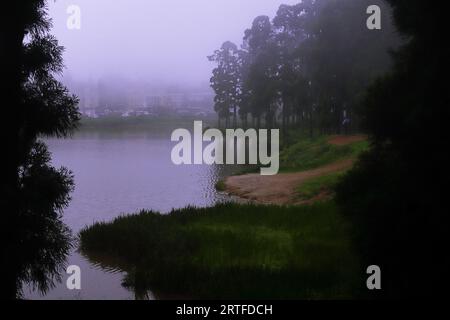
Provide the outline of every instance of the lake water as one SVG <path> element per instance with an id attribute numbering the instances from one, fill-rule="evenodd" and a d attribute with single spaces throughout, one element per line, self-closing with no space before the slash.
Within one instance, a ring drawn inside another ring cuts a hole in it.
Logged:
<path id="1" fill-rule="evenodd" d="M 84 227 L 98 221 L 109 221 L 122 214 L 134 213 L 143 209 L 150 209 L 166 213 L 175 208 L 180 208 L 192 205 L 204 207 L 213 205 L 220 201 L 231 200 L 226 196 L 217 192 L 214 187 L 217 181 L 236 170 L 236 167 L 212 166 L 201 165 L 193 166 L 177 166 L 172 164 L 170 156 L 173 144 L 170 140 L 170 135 L 159 137 L 142 134 L 88 134 L 65 140 L 48 140 L 47 143 L 52 154 L 53 163 L 56 167 L 65 166 L 75 174 L 76 187 L 69 207 L 65 210 L 64 219 L 75 235 Z M 26 287 L 24 293 L 26 299 L 135 299 L 134 293 L 121 286 L 125 274 L 117 270 L 107 270 L 98 265 L 94 265 L 75 250 L 68 258 L 67 265 L 78 265 L 81 269 L 82 290 L 78 291 L 71 291 L 66 288 L 67 275 L 62 275 L 63 281 L 43 296 Z M 155 297 L 149 292 L 150 299 Z"/>

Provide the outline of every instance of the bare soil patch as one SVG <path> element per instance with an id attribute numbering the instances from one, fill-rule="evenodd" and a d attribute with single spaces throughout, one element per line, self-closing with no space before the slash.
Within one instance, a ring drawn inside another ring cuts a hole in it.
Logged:
<path id="1" fill-rule="evenodd" d="M 284 173 L 272 176 L 262 176 L 258 174 L 249 174 L 245 175 L 228 177 L 225 181 L 225 188 L 228 193 L 245 199 L 265 204 L 276 204 L 281 205 L 298 204 L 300 203 L 296 196 L 296 188 L 309 179 L 351 168 L 354 163 L 355 159 L 348 159 L 315 169 L 294 173 Z M 312 199 L 316 201 L 327 195 L 322 195 L 319 199 Z"/>

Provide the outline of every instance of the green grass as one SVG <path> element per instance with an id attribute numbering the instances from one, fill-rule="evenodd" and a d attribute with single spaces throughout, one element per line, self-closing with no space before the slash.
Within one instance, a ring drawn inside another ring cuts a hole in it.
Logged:
<path id="1" fill-rule="evenodd" d="M 224 192 L 226 189 L 225 181 L 223 180 L 219 180 L 215 185 L 215 189 L 220 192 Z"/>
<path id="2" fill-rule="evenodd" d="M 298 198 L 305 201 L 310 200 L 324 193 L 332 193 L 339 180 L 344 176 L 347 171 L 340 171 L 310 179 L 297 188 Z"/>
<path id="3" fill-rule="evenodd" d="M 350 227 L 338 212 L 332 201 L 308 206 L 290 207 L 226 204 L 204 209 L 190 208 L 174 211 L 167 216 L 152 212 L 142 212 L 136 215 L 118 218 L 110 223 L 98 223 L 80 232 L 81 251 L 95 262 L 123 268 L 128 274 L 125 283 L 133 288 L 148 289 L 167 294 L 176 294 L 196 298 L 219 299 L 320 299 L 352 298 L 358 293 L 358 283 L 366 283 L 357 276 L 365 277 L 360 272 L 357 261 L 350 244 Z M 108 257 L 107 262 L 98 256 Z"/>
<path id="4" fill-rule="evenodd" d="M 323 136 L 312 140 L 308 139 L 302 140 L 284 149 L 280 154 L 280 163 L 281 171 L 290 172 L 303 171 L 313 169 L 336 162 L 337 161 L 357 157 L 369 147 L 369 143 L 366 141 L 357 142 L 342 146 L 338 146 L 327 143 L 327 137 Z"/>

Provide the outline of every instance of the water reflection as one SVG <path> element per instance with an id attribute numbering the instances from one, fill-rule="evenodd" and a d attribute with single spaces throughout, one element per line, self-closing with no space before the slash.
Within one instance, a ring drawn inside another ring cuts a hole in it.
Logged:
<path id="1" fill-rule="evenodd" d="M 53 155 L 54 166 L 65 166 L 71 169 L 75 175 L 76 188 L 70 206 L 65 212 L 64 219 L 75 235 L 84 227 L 98 221 L 110 221 L 121 214 L 134 213 L 146 208 L 164 213 L 176 208 L 181 208 L 190 205 L 204 207 L 213 205 L 219 201 L 229 201 L 228 196 L 218 193 L 215 189 L 216 181 L 227 175 L 240 169 L 236 166 L 206 166 L 201 165 L 179 166 L 172 164 L 170 157 L 173 145 L 170 141 L 170 137 L 156 137 L 149 135 L 135 134 L 121 134 L 82 135 L 69 140 L 48 140 L 48 146 Z M 119 299 L 156 298 L 146 290 L 130 286 L 130 279 L 115 262 L 105 261 L 105 257 L 91 261 L 75 250 L 68 259 L 68 265 L 79 265 L 82 271 L 82 290 L 76 292 L 67 290 L 65 283 L 68 275 L 62 274 L 63 282 L 43 296 L 29 288 L 25 288 L 25 297 L 31 299 Z"/>

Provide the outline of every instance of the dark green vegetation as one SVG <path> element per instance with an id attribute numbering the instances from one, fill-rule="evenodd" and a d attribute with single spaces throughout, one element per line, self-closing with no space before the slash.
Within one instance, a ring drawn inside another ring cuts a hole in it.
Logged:
<path id="1" fill-rule="evenodd" d="M 220 192 L 222 192 L 226 190 L 225 182 L 222 180 L 220 180 L 216 183 L 215 188 L 216 190 Z"/>
<path id="2" fill-rule="evenodd" d="M 306 200 L 310 200 L 325 193 L 328 195 L 334 191 L 336 187 L 339 182 L 343 177 L 347 171 L 340 171 L 310 179 L 297 188 L 298 195 L 299 199 L 303 201 Z"/>
<path id="3" fill-rule="evenodd" d="M 223 204 L 204 209 L 189 208 L 174 211 L 169 215 L 145 212 L 132 216 L 118 218 L 110 223 L 96 224 L 80 232 L 82 252 L 93 259 L 99 254 L 110 256 L 117 262 L 112 266 L 124 268 L 128 273 L 127 283 L 139 290 L 149 289 L 170 294 L 181 294 L 197 298 L 300 298 L 305 299 L 328 298 L 348 298 L 357 296 L 358 286 L 365 283 L 363 270 L 360 269 L 349 240 L 349 226 L 338 213 L 334 204 L 330 202 L 305 207 L 289 207 Z"/>
<path id="4" fill-rule="evenodd" d="M 64 168 L 58 169 L 52 167 L 50 155 L 44 143 L 38 139 L 43 136 L 66 137 L 76 128 L 79 117 L 76 97 L 70 95 L 65 87 L 55 79 L 55 74 L 62 73 L 63 67 L 62 55 L 63 49 L 49 32 L 51 24 L 46 12 L 46 0 L 30 0 L 28 1 L 8 1 L 2 4 L 0 20 L 0 56 L 2 111 L 3 122 L 0 127 L 2 140 L 2 158 L 0 186 L 0 205 L 2 212 L 2 224 L 0 256 L 0 263 L 2 279 L 0 289 L 1 298 L 13 299 L 20 296 L 23 282 L 33 285 L 44 291 L 60 276 L 66 256 L 70 249 L 70 231 L 62 222 L 61 216 L 70 199 L 69 194 L 73 187 L 71 172 Z"/>
<path id="5" fill-rule="evenodd" d="M 355 112 L 367 87 L 375 78 L 388 70 L 391 62 L 388 50 L 399 45 L 400 41 L 391 20 L 391 10 L 383 0 L 304 0 L 294 5 L 281 5 L 273 20 L 266 16 L 260 16 L 255 18 L 251 27 L 244 31 L 242 47 L 227 41 L 208 58 L 216 64 L 211 80 L 211 86 L 216 93 L 215 108 L 220 118 L 224 120 L 226 127 L 233 126 L 254 127 L 281 128 L 285 135 L 290 128 L 301 128 L 310 135 L 355 132 L 359 129 L 359 118 Z M 373 31 L 366 28 L 366 10 L 371 5 L 380 5 L 382 15 L 382 30 Z"/>
<path id="6" fill-rule="evenodd" d="M 280 167 L 282 172 L 290 172 L 303 171 L 311 169 L 315 169 L 325 165 L 331 164 L 338 161 L 348 159 L 355 159 L 364 151 L 368 149 L 369 145 L 367 141 L 361 141 L 339 146 L 330 144 L 328 141 L 328 137 L 324 136 L 316 139 L 304 139 L 284 149 L 280 154 Z"/>
<path id="7" fill-rule="evenodd" d="M 281 141 L 284 146 L 280 152 L 280 172 L 284 173 L 299 172 L 314 169 L 340 161 L 349 160 L 355 160 L 363 153 L 369 149 L 370 145 L 367 139 L 342 145 L 334 145 L 328 142 L 331 136 L 319 136 L 315 138 L 311 138 L 307 136 L 299 134 L 300 137 L 294 142 Z M 240 170 L 240 174 L 255 173 L 259 171 L 259 166 L 248 166 Z M 219 181 L 215 188 L 219 191 L 224 191 L 224 181 Z M 290 133 L 287 137 L 289 140 L 293 133 Z M 298 131 L 294 131 L 295 135 Z"/>
<path id="8" fill-rule="evenodd" d="M 448 192 L 450 154 L 447 149 L 448 144 L 447 133 L 450 116 L 448 83 L 442 79 L 448 75 L 449 67 L 450 48 L 445 40 L 448 28 L 444 11 L 441 6 L 429 1 L 406 1 L 388 0 L 394 9 L 394 18 L 399 31 L 408 39 L 407 44 L 394 53 L 394 65 L 393 70 L 373 84 L 367 93 L 362 114 L 365 128 L 372 138 L 373 149 L 364 156 L 338 187 L 337 198 L 343 213 L 357 226 L 354 237 L 364 264 L 378 264 L 383 271 L 383 291 L 378 293 L 384 297 L 439 297 L 443 290 L 447 290 L 449 281 L 446 275 L 450 267 L 448 257 Z"/>

